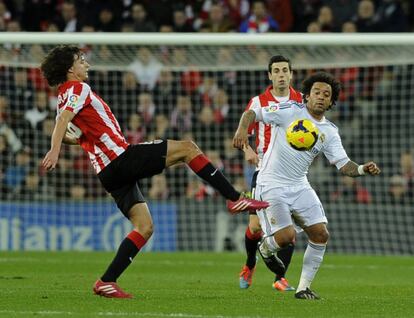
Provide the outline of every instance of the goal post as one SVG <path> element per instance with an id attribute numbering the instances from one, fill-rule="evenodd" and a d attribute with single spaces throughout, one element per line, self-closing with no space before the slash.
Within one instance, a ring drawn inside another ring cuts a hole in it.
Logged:
<path id="1" fill-rule="evenodd" d="M 47 174 L 39 168 L 39 163 L 48 148 L 55 115 L 55 92 L 47 87 L 38 70 L 40 61 L 48 50 L 58 44 L 74 44 L 82 47 L 91 65 L 89 82 L 93 90 L 105 99 L 119 120 L 124 133 L 131 142 L 143 142 L 154 138 L 193 139 L 240 190 L 248 190 L 253 169 L 244 162 L 242 154 L 231 147 L 231 140 L 240 117 L 250 98 L 260 93 L 270 83 L 267 77 L 267 62 L 272 55 L 281 54 L 291 59 L 294 74 L 292 85 L 300 90 L 302 81 L 314 70 L 326 70 L 340 80 L 343 89 L 337 104 L 326 116 L 339 127 L 343 143 L 350 158 L 359 163 L 374 160 L 381 166 L 382 174 L 375 178 L 364 177 L 353 180 L 344 177 L 321 156 L 313 163 L 308 175 L 324 206 L 329 222 L 328 227 L 332 237 L 329 248 L 333 252 L 393 254 L 414 254 L 414 216 L 412 212 L 414 185 L 414 140 L 413 136 L 414 111 L 411 105 L 414 96 L 414 34 L 275 34 L 253 35 L 228 34 L 27 33 L 0 33 L 0 147 L 1 155 L 0 250 L 113 250 L 131 228 L 103 189 L 79 147 L 63 147 L 57 171 Z M 162 175 L 141 182 L 142 190 L 150 205 L 155 225 L 154 237 L 146 249 L 155 251 L 196 250 L 240 250 L 248 215 L 227 216 L 223 199 L 184 166 L 167 169 Z M 303 248 L 304 235 L 298 235 L 298 247 Z"/>

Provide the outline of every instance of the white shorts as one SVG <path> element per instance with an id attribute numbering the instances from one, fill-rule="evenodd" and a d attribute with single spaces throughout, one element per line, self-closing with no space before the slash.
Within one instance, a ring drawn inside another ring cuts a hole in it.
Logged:
<path id="1" fill-rule="evenodd" d="M 304 185 L 288 187 L 278 188 L 273 187 L 271 188 L 257 185 L 255 193 L 255 199 L 269 202 L 270 206 L 266 209 L 257 211 L 261 226 L 265 236 L 273 235 L 276 232 L 291 225 L 299 226 L 301 228 L 305 228 L 318 223 L 328 223 L 323 207 L 315 191 L 308 185 Z"/>

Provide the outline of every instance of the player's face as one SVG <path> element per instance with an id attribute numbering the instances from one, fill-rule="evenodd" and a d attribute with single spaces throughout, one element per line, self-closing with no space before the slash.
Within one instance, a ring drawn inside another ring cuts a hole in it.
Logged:
<path id="1" fill-rule="evenodd" d="M 309 96 L 307 96 L 307 101 L 308 99 L 307 105 L 309 112 L 317 118 L 321 118 L 326 110 L 328 110 L 332 103 L 331 99 L 332 97 L 332 89 L 330 85 L 326 83 L 322 82 L 315 82 L 312 87 Z"/>
<path id="2" fill-rule="evenodd" d="M 79 55 L 75 55 L 75 58 L 74 63 L 70 69 L 69 68 L 69 72 L 71 75 L 72 79 L 82 81 L 86 80 L 88 77 L 88 72 L 90 65 L 86 60 L 83 54 Z"/>
<path id="3" fill-rule="evenodd" d="M 271 72 L 268 72 L 269 79 L 272 81 L 273 87 L 276 91 L 284 90 L 288 88 L 289 88 L 290 82 L 292 78 L 292 73 L 289 68 L 289 64 L 286 62 L 277 62 L 272 64 L 271 68 Z"/>

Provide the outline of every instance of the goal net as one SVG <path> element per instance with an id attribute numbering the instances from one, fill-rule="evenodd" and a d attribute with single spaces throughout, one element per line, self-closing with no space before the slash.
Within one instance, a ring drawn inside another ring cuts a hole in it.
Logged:
<path id="1" fill-rule="evenodd" d="M 57 34 L 3 33 L 0 37 L 0 143 L 1 158 L 0 250 L 114 250 L 131 227 L 99 183 L 87 158 L 78 146 L 63 146 L 57 170 L 46 174 L 40 167 L 40 163 L 49 146 L 55 119 L 56 92 L 48 87 L 38 68 L 45 53 L 56 44 L 69 43 L 81 46 L 92 66 L 89 75 L 89 84 L 109 105 L 118 119 L 129 142 L 137 143 L 160 138 L 193 139 L 239 190 L 248 191 L 254 168 L 244 162 L 242 153 L 232 147 L 232 138 L 240 117 L 250 98 L 262 92 L 270 83 L 267 77 L 267 62 L 272 55 L 284 55 L 291 60 L 294 72 L 292 86 L 300 91 L 303 78 L 317 70 L 325 70 L 335 75 L 341 82 L 343 89 L 337 104 L 326 116 L 339 127 L 343 143 L 350 158 L 359 163 L 374 160 L 382 169 L 381 176 L 352 179 L 343 176 L 321 156 L 313 163 L 308 176 L 323 203 L 329 222 L 331 252 L 394 254 L 414 254 L 414 225 L 413 196 L 414 186 L 413 139 L 414 111 L 411 104 L 414 96 L 414 37 L 410 35 L 291 35 L 285 34 L 254 36 L 239 35 L 173 34 Z M 139 183 L 148 201 L 155 225 L 154 236 L 146 247 L 147 251 L 242 250 L 248 215 L 228 216 L 224 199 L 183 165 L 168 169 L 162 174 Z M 306 236 L 298 234 L 298 247 L 303 248 Z"/>

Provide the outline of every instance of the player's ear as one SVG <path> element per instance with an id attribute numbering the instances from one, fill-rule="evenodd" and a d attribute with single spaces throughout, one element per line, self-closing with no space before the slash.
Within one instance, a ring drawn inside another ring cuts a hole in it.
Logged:
<path id="1" fill-rule="evenodd" d="M 268 72 L 268 78 L 271 82 L 272 79 L 271 76 L 271 72 Z"/>

